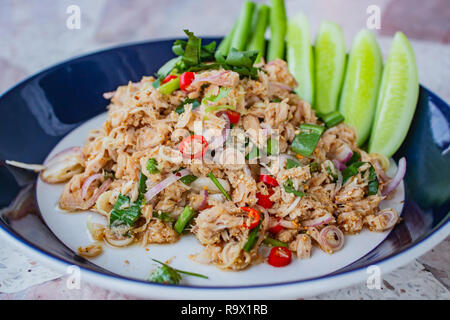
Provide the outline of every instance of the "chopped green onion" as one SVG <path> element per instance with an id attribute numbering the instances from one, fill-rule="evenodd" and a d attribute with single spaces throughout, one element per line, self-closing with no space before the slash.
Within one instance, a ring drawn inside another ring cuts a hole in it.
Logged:
<path id="1" fill-rule="evenodd" d="M 276 247 L 284 247 L 288 248 L 289 247 L 287 243 L 279 240 L 268 237 L 263 240 L 263 242 L 264 244 Z"/>
<path id="2" fill-rule="evenodd" d="M 203 98 L 202 103 L 206 105 L 206 101 L 215 102 L 219 102 L 219 101 L 227 96 L 231 89 L 232 88 L 222 87 L 221 87 L 219 91 L 218 95 L 214 95 L 208 96 Z"/>
<path id="3" fill-rule="evenodd" d="M 154 158 L 149 158 L 147 164 L 147 171 L 151 174 L 156 174 L 160 172 L 158 168 L 158 163 L 156 159 Z"/>
<path id="4" fill-rule="evenodd" d="M 144 196 L 146 192 L 146 186 L 147 176 L 145 176 L 141 171 L 139 179 L 138 188 L 139 193 L 138 200 L 144 200 Z"/>
<path id="5" fill-rule="evenodd" d="M 254 144 L 253 147 L 250 152 L 245 156 L 246 160 L 251 160 L 255 158 L 259 157 L 260 153 L 260 151 Z"/>
<path id="6" fill-rule="evenodd" d="M 231 201 L 231 198 L 227 191 L 226 191 L 217 179 L 214 173 L 210 172 L 209 174 L 208 172 L 208 176 L 211 180 L 225 197 L 228 201 Z"/>
<path id="7" fill-rule="evenodd" d="M 320 117 L 325 124 L 328 129 L 337 125 L 345 120 L 344 116 L 339 112 L 338 111 L 334 111 L 332 112 L 327 114 Z"/>
<path id="8" fill-rule="evenodd" d="M 276 139 L 270 138 L 267 141 L 267 155 L 269 156 L 273 155 L 277 155 L 279 153 L 279 149 L 278 142 Z"/>
<path id="9" fill-rule="evenodd" d="M 304 192 L 297 190 L 295 190 L 293 183 L 294 182 L 290 179 L 288 179 L 284 184 L 283 186 L 286 193 L 291 193 L 297 196 L 302 197 L 306 195 Z"/>
<path id="10" fill-rule="evenodd" d="M 303 156 L 308 157 L 313 153 L 316 146 L 319 141 L 322 134 L 325 129 L 325 127 L 313 124 L 301 124 L 300 127 L 301 132 L 296 135 L 291 145 L 291 150 L 298 154 Z"/>
<path id="11" fill-rule="evenodd" d="M 358 152 L 353 152 L 353 154 L 351 158 L 346 162 L 347 167 L 348 166 L 354 163 L 359 162 L 360 162 L 361 156 Z"/>
<path id="12" fill-rule="evenodd" d="M 194 217 L 196 213 L 194 209 L 193 210 L 190 206 L 186 206 L 178 218 L 174 226 L 175 231 L 179 234 L 181 234 L 184 230 L 189 221 Z"/>
<path id="13" fill-rule="evenodd" d="M 275 103 L 280 103 L 281 101 L 281 99 L 279 98 L 275 98 L 270 102 Z"/>
<path id="14" fill-rule="evenodd" d="M 178 76 L 177 78 L 173 79 L 166 83 L 160 86 L 158 89 L 159 90 L 161 94 L 167 95 L 172 93 L 180 88 L 180 80 Z"/>
<path id="15" fill-rule="evenodd" d="M 290 169 L 295 168 L 301 166 L 299 165 L 301 164 L 296 161 L 291 159 L 287 159 L 286 168 L 286 169 Z"/>
<path id="16" fill-rule="evenodd" d="M 250 231 L 247 242 L 244 244 L 243 249 L 245 252 L 249 252 L 252 250 L 259 238 L 258 232 L 259 234 L 260 227 L 262 223 L 262 219 L 261 218 L 257 226 Z"/>

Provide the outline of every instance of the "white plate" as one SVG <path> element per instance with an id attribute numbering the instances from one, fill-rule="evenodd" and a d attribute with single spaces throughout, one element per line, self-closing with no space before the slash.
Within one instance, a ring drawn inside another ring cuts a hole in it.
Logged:
<path id="1" fill-rule="evenodd" d="M 365 230 L 358 235 L 346 236 L 344 249 L 332 255 L 325 253 L 318 248 L 314 248 L 310 259 L 302 260 L 296 259 L 288 266 L 281 269 L 272 267 L 265 263 L 253 266 L 243 271 L 237 272 L 223 271 L 211 265 L 201 265 L 190 260 L 188 255 L 200 252 L 202 247 L 193 235 L 183 236 L 176 244 L 160 245 L 155 244 L 144 247 L 136 245 L 125 248 L 116 248 L 104 245 L 104 254 L 90 260 L 96 264 L 119 275 L 144 280 L 157 265 L 150 259 L 166 260 L 173 257 L 172 267 L 199 273 L 209 276 L 209 280 L 193 277 L 183 277 L 183 284 L 206 287 L 225 286 L 237 286 L 262 285 L 300 280 L 326 275 L 350 264 L 367 254 L 385 239 L 389 232 L 375 233 Z M 92 215 L 92 222 L 101 221 L 105 223 L 104 218 L 93 212 L 68 213 L 58 209 L 57 204 L 64 185 L 49 185 L 39 179 L 37 186 L 37 199 L 43 218 L 52 231 L 63 243 L 76 252 L 79 246 L 85 246 L 93 243 L 86 226 L 87 218 Z M 90 130 L 101 127 L 106 118 L 106 114 L 102 114 L 90 120 L 69 134 L 54 148 L 49 157 L 68 147 L 82 145 Z M 382 202 L 381 208 L 392 207 L 401 213 L 403 205 L 404 194 L 403 183 L 392 200 Z"/>

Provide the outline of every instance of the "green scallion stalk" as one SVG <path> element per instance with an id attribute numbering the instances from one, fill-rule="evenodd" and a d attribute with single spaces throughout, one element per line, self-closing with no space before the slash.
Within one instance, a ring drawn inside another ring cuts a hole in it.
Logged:
<path id="1" fill-rule="evenodd" d="M 279 241 L 279 240 L 268 237 L 264 239 L 263 243 L 267 245 L 269 245 L 275 247 L 284 247 L 288 248 L 288 244 L 285 242 Z"/>
<path id="2" fill-rule="evenodd" d="M 194 209 L 193 210 L 190 206 L 186 206 L 183 210 L 179 217 L 174 226 L 175 231 L 179 234 L 181 234 L 184 230 L 189 221 L 193 218 L 196 213 Z"/>
<path id="3" fill-rule="evenodd" d="M 247 46 L 246 50 L 256 50 L 259 52 L 257 57 L 255 61 L 256 63 L 260 62 L 261 58 L 265 57 L 266 43 L 265 34 L 269 21 L 270 7 L 264 4 L 259 4 L 256 11 L 254 21 L 255 21 L 253 27 L 250 40 Z"/>
<path id="4" fill-rule="evenodd" d="M 252 26 L 252 21 L 254 10 L 256 5 L 252 2 L 247 0 L 242 5 L 241 13 L 238 24 L 232 39 L 231 44 L 231 48 L 234 48 L 240 51 L 244 50 L 246 46 L 251 30 Z"/>
<path id="5" fill-rule="evenodd" d="M 161 94 L 167 95 L 172 93 L 180 88 L 180 81 L 179 77 L 176 78 L 166 83 L 161 85 L 158 89 L 159 90 Z"/>
<path id="6" fill-rule="evenodd" d="M 295 136 L 293 141 L 291 145 L 291 150 L 296 153 L 306 157 L 309 157 L 313 153 L 316 146 L 319 141 L 321 136 L 325 129 L 325 127 L 323 126 L 312 124 L 301 124 L 300 126 L 301 132 Z"/>
<path id="7" fill-rule="evenodd" d="M 257 226 L 250 231 L 249 236 L 247 241 L 243 247 L 243 249 L 245 252 L 249 252 L 252 250 L 259 238 L 258 232 L 259 234 L 260 227 L 262 223 L 262 221 L 261 219 Z"/>
<path id="8" fill-rule="evenodd" d="M 217 106 L 209 106 L 205 107 L 205 113 L 214 112 L 221 110 L 225 110 L 226 109 L 231 110 L 235 110 L 236 108 L 236 107 L 228 105 L 219 105 Z"/>
<path id="9" fill-rule="evenodd" d="M 221 192 L 225 197 L 227 200 L 231 201 L 231 197 L 230 196 L 220 183 L 212 172 L 211 171 L 208 175 L 208 176 Z"/>
<path id="10" fill-rule="evenodd" d="M 285 49 L 285 40 L 287 28 L 287 21 L 284 0 L 271 0 L 270 21 L 271 38 L 269 42 L 267 58 L 267 61 L 271 61 L 277 59 L 277 58 L 284 59 Z"/>
<path id="11" fill-rule="evenodd" d="M 236 20 L 231 31 L 230 32 L 221 42 L 218 47 L 215 53 L 215 57 L 217 61 L 219 61 L 224 60 L 224 59 L 228 54 L 231 48 L 231 44 L 235 31 L 236 31 L 239 20 Z"/>
<path id="12" fill-rule="evenodd" d="M 338 111 L 334 111 L 332 112 L 327 114 L 320 117 L 325 124 L 328 129 L 337 125 L 345 120 L 344 116 Z"/>

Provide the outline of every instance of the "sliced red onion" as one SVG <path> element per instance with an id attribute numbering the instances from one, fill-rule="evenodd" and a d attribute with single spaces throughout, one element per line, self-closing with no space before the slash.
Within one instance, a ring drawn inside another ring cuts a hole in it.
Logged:
<path id="1" fill-rule="evenodd" d="M 334 159 L 332 161 L 335 166 L 339 171 L 343 171 L 346 167 L 346 165 L 339 161 L 340 160 Z"/>
<path id="2" fill-rule="evenodd" d="M 94 193 L 92 197 L 86 202 L 86 206 L 89 208 L 93 206 L 101 194 L 102 194 L 108 189 L 112 182 L 112 179 L 106 179 L 102 184 Z"/>
<path id="3" fill-rule="evenodd" d="M 91 184 L 96 181 L 101 179 L 103 177 L 102 174 L 94 174 L 90 176 L 84 181 L 84 182 L 81 189 L 81 195 L 83 199 L 85 199 L 88 191 Z"/>
<path id="4" fill-rule="evenodd" d="M 208 196 L 208 192 L 207 190 L 203 190 L 203 198 L 201 203 L 196 209 L 196 211 L 200 211 L 204 210 L 207 206 L 208 205 L 207 200 Z"/>
<path id="5" fill-rule="evenodd" d="M 390 179 L 386 174 L 384 170 L 380 165 L 379 161 L 378 160 L 374 160 L 374 161 L 370 163 L 372 163 L 375 169 L 377 176 L 380 181 L 385 182 L 389 180 Z"/>
<path id="6" fill-rule="evenodd" d="M 336 182 L 335 189 L 336 191 L 340 189 L 342 187 L 343 183 L 343 176 L 340 170 L 339 171 L 338 169 L 337 174 L 338 177 Z"/>
<path id="7" fill-rule="evenodd" d="M 390 229 L 393 227 L 394 227 L 398 220 L 398 214 L 395 210 L 391 208 L 387 208 L 380 211 L 377 216 L 384 216 L 387 222 L 383 229 L 383 231 Z"/>
<path id="8" fill-rule="evenodd" d="M 305 226 L 310 227 L 322 226 L 321 225 L 331 222 L 334 219 L 332 215 L 328 213 L 318 218 L 317 218 L 304 221 L 301 223 Z"/>
<path id="9" fill-rule="evenodd" d="M 335 159 L 342 163 L 345 163 L 350 160 L 353 155 L 353 151 L 351 149 L 347 144 L 343 144 L 339 149 L 337 155 L 336 153 Z"/>
<path id="10" fill-rule="evenodd" d="M 343 232 L 337 227 L 332 225 L 331 226 L 327 226 L 323 228 L 320 232 L 319 237 L 319 243 L 324 250 L 329 252 L 330 253 L 340 250 L 343 247 L 344 243 L 344 236 Z"/>
<path id="11" fill-rule="evenodd" d="M 384 186 L 382 191 L 382 195 L 385 196 L 389 194 L 395 190 L 403 179 L 406 173 L 406 160 L 403 156 L 399 161 L 397 171 L 394 177 L 385 185 Z"/>
<path id="12" fill-rule="evenodd" d="M 148 202 L 152 199 L 159 193 L 170 185 L 187 175 L 191 174 L 191 173 L 188 169 L 184 169 L 172 175 L 171 175 L 167 178 L 156 185 L 146 192 L 145 197 Z"/>
<path id="13" fill-rule="evenodd" d="M 54 165 L 54 163 L 66 160 L 68 158 L 75 155 L 78 155 L 82 157 L 81 147 L 77 146 L 73 147 L 70 147 L 63 150 L 57 153 L 44 164 L 48 167 Z"/>

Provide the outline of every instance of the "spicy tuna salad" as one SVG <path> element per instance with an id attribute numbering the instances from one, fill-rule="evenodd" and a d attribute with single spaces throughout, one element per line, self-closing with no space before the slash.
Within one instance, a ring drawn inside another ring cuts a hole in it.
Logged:
<path id="1" fill-rule="evenodd" d="M 294 92 L 297 82 L 289 72 L 286 62 L 280 59 L 254 64 L 257 53 L 232 50 L 226 59 L 213 59 L 214 45 L 201 46 L 195 54 L 197 61 L 192 62 L 190 44 L 198 39 L 189 33 L 189 41 L 175 41 L 181 53 L 161 68 L 156 76 L 143 77 L 140 82 L 130 83 L 104 95 L 110 102 L 106 120 L 101 128 L 91 131 L 83 146 L 66 149 L 48 161 L 40 177 L 47 183 L 66 183 L 58 203 L 60 208 L 72 212 L 90 210 L 106 217 L 107 224 L 88 223 L 88 228 L 93 238 L 117 247 L 125 247 L 135 243 L 143 245 L 175 243 L 191 232 L 203 246 L 203 251 L 191 254 L 191 258 L 198 263 L 211 264 L 223 269 L 240 270 L 266 260 L 261 247 L 273 247 L 267 259 L 268 263 L 277 267 L 289 264 L 293 258 L 306 259 L 311 257 L 314 247 L 331 254 L 344 248 L 346 234 L 356 234 L 366 228 L 372 231 L 386 231 L 399 221 L 398 213 L 392 208 L 380 210 L 379 205 L 400 183 L 385 174 L 390 162 L 381 155 L 368 153 L 358 148 L 356 131 L 342 122 L 344 118 L 337 112 L 320 116 Z M 91 258 L 102 253 L 101 245 L 79 248 L 80 254 Z"/>

